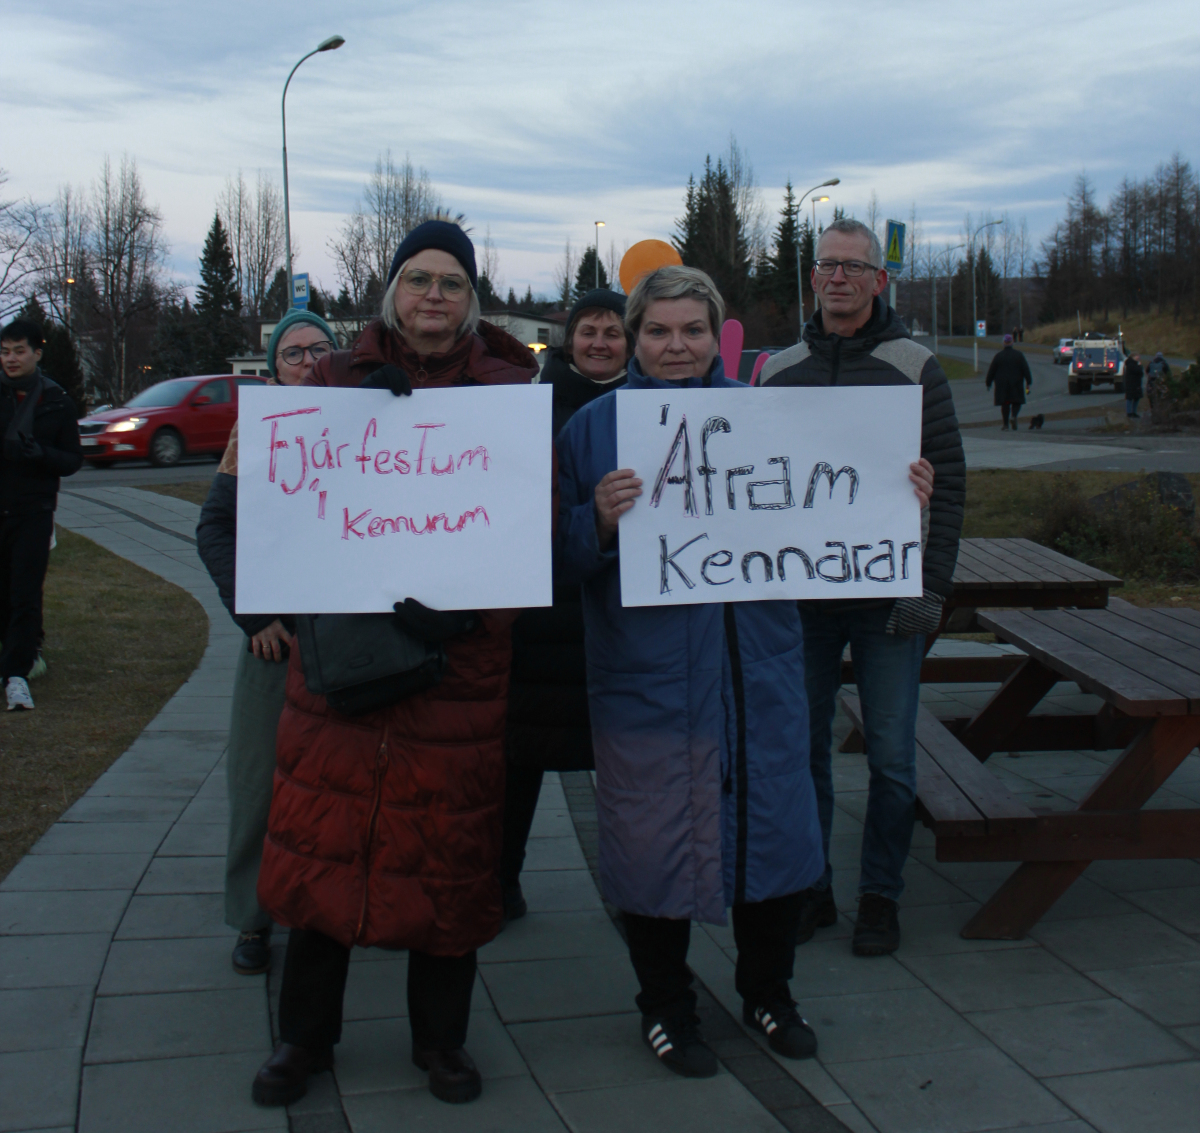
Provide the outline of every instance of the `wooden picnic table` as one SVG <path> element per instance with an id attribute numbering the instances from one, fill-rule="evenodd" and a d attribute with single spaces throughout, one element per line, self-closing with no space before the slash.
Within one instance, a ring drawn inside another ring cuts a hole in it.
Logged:
<path id="1" fill-rule="evenodd" d="M 940 629 L 926 641 L 927 653 L 942 632 L 981 632 L 976 611 L 981 608 L 1104 608 L 1108 603 L 1110 588 L 1123 586 L 1121 579 L 1028 540 L 1019 538 L 1001 539 L 974 538 L 961 540 L 953 582 L 953 595 L 945 604 Z M 970 657 L 925 657 L 920 680 L 925 683 L 973 683 L 1005 680 L 1021 662 L 1019 657 L 991 656 Z M 843 683 L 853 683 L 852 661 L 843 664 Z"/>
<path id="2" fill-rule="evenodd" d="M 1200 612 L 1187 609 L 1141 609 L 1115 599 L 1107 608 L 985 612 L 979 615 L 980 624 L 1027 653 L 1020 666 L 971 720 L 947 722 L 942 734 L 933 731 L 927 719 L 917 741 L 936 766 L 918 787 L 922 817 L 937 830 L 937 820 L 947 823 L 936 844 L 939 860 L 1021 861 L 1020 865 L 961 932 L 965 938 L 1016 939 L 1024 936 L 1094 859 L 1200 857 L 1200 807 L 1143 810 L 1144 805 L 1200 741 Z M 990 776 L 983 782 L 954 749 L 957 743 L 982 764 L 996 750 L 1124 749 L 1072 811 L 1025 807 Z M 1031 711 L 1059 680 L 1071 680 L 1105 702 L 1095 716 L 1033 716 Z"/>

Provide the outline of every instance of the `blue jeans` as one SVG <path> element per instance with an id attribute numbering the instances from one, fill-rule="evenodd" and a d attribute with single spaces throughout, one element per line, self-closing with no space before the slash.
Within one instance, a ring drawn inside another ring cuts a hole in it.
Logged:
<path id="1" fill-rule="evenodd" d="M 831 761 L 832 725 L 840 683 L 843 648 L 849 642 L 863 714 L 864 734 L 870 778 L 862 847 L 859 893 L 875 893 L 897 901 L 903 890 L 902 872 L 910 846 L 915 813 L 915 722 L 919 699 L 920 669 L 926 641 L 923 635 L 903 637 L 884 633 L 891 605 L 823 610 L 815 603 L 801 605 L 805 644 L 806 684 L 810 715 L 810 758 L 826 860 L 825 873 L 815 888 L 828 888 L 832 879 L 829 852 L 834 803 Z"/>

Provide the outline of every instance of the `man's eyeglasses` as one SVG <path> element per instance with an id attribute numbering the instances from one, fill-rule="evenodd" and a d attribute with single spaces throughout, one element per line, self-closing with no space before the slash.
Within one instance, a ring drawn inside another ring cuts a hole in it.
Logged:
<path id="1" fill-rule="evenodd" d="M 303 360 L 305 352 L 308 352 L 314 363 L 334 351 L 334 345 L 326 339 L 307 346 L 290 346 L 279 352 L 278 356 L 281 360 L 290 365 L 299 365 Z"/>
<path id="2" fill-rule="evenodd" d="M 469 291 L 470 285 L 467 279 L 458 275 L 441 275 L 422 270 L 415 269 L 403 273 L 400 277 L 401 284 L 407 292 L 416 295 L 426 295 L 436 281 L 442 295 L 449 299 L 457 299 Z"/>
<path id="3" fill-rule="evenodd" d="M 863 261 L 855 260 L 817 259 L 814 264 L 816 274 L 827 276 L 834 275 L 838 267 L 842 267 L 844 275 L 849 278 L 859 277 L 868 271 L 876 271 L 881 270 L 874 265 Z"/>

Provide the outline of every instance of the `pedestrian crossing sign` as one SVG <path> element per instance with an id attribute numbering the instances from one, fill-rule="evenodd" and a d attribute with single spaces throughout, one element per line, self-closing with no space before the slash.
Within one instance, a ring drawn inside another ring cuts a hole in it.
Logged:
<path id="1" fill-rule="evenodd" d="M 899 270 L 903 267 L 906 225 L 889 219 L 886 223 L 885 264 L 888 270 Z"/>

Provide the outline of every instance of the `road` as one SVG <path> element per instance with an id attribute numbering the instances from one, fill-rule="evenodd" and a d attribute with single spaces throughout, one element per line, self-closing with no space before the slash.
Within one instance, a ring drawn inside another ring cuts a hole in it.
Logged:
<path id="1" fill-rule="evenodd" d="M 1032 375 L 1032 387 L 1021 413 L 1025 418 L 1038 413 L 1054 413 L 1094 406 L 1098 417 L 1104 417 L 1104 406 L 1123 403 L 1123 391 L 1114 391 L 1106 386 L 1095 388 L 1087 393 L 1073 396 L 1067 393 L 1067 367 L 1054 364 L 1046 352 L 1026 352 Z M 959 379 L 951 382 L 959 421 L 964 424 L 994 420 L 999 428 L 1001 411 L 993 403 L 993 391 L 985 388 L 986 371 L 996 351 L 981 348 L 979 352 L 980 372 L 977 378 Z M 942 355 L 971 362 L 972 350 L 966 347 L 949 346 L 942 344 L 939 351 Z M 916 340 L 932 350 L 932 338 L 924 337 Z"/>
<path id="2" fill-rule="evenodd" d="M 145 461 L 131 461 L 127 463 L 118 463 L 105 469 L 97 469 L 85 462 L 79 472 L 62 482 L 65 489 L 93 487 L 143 487 L 149 484 L 175 483 L 200 480 L 211 481 L 216 472 L 219 460 L 210 455 L 184 458 L 179 465 L 168 468 L 155 468 Z"/>

